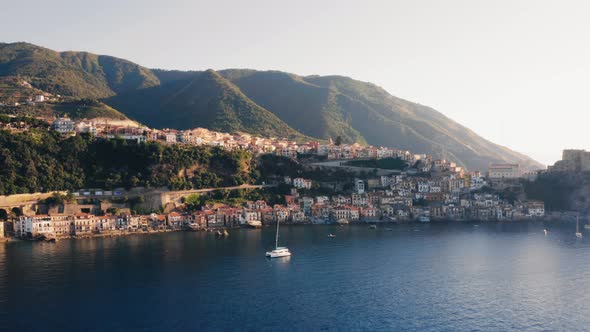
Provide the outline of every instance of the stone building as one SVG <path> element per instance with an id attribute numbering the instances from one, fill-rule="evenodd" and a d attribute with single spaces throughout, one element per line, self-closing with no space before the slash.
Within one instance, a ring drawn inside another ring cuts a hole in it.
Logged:
<path id="1" fill-rule="evenodd" d="M 581 172 L 590 170 L 590 152 L 583 150 L 567 149 L 563 151 L 562 156 L 562 160 L 558 161 L 552 166 L 549 167 L 549 171 L 554 172 Z"/>

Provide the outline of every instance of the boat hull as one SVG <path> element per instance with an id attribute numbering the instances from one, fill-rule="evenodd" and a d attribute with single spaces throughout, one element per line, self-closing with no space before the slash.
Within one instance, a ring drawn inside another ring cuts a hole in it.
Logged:
<path id="1" fill-rule="evenodd" d="M 276 258 L 292 256 L 290 252 L 282 253 L 277 253 L 267 252 L 266 255 L 266 257 L 271 258 Z"/>
<path id="2" fill-rule="evenodd" d="M 286 248 L 284 247 L 280 247 L 280 248 L 270 251 L 266 252 L 266 257 L 271 258 L 275 258 L 286 257 L 291 256 L 291 252 Z"/>
<path id="3" fill-rule="evenodd" d="M 251 228 L 260 228 L 262 227 L 262 223 L 259 221 L 251 221 L 247 223 L 247 226 Z"/>

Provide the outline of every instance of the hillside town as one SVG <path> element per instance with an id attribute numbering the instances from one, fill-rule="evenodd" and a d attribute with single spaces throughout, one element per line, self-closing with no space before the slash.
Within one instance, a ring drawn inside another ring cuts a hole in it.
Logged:
<path id="1" fill-rule="evenodd" d="M 463 221 L 510 221 L 540 219 L 546 217 L 543 201 L 509 201 L 494 193 L 486 193 L 481 190 L 489 185 L 488 181 L 498 181 L 484 177 L 478 172 L 467 173 L 448 162 L 436 160 L 422 167 L 419 174 L 400 172 L 364 180 L 355 178 L 352 192 L 335 194 L 331 196 L 312 195 L 313 180 L 283 177 L 282 184 L 291 186 L 291 193 L 284 196 L 284 203 L 271 205 L 261 200 L 235 205 L 225 203 L 205 204 L 195 211 L 191 211 L 180 205 L 167 213 L 133 214 L 128 208 L 115 213 L 98 209 L 94 214 L 80 211 L 68 214 L 56 212 L 46 214 L 22 215 L 12 224 L 15 236 L 25 238 L 82 236 L 188 230 L 215 230 L 239 227 L 255 227 L 280 223 L 298 224 L 363 223 L 373 224 L 388 223 Z"/>
<path id="2" fill-rule="evenodd" d="M 405 151 L 383 147 L 364 146 L 359 144 L 334 144 L 330 142 L 323 143 L 312 141 L 303 143 L 279 138 L 266 138 L 244 133 L 223 133 L 201 128 L 186 130 L 165 129 L 161 130 L 139 126 L 115 125 L 111 124 L 107 121 L 95 121 L 83 120 L 75 121 L 69 118 L 56 118 L 52 124 L 52 129 L 64 135 L 70 135 L 78 133 L 89 133 L 95 136 L 109 139 L 117 138 L 139 142 L 156 141 L 167 144 L 184 144 L 214 146 L 226 149 L 242 149 L 250 151 L 256 154 L 271 153 L 282 156 L 296 159 L 299 154 L 316 154 L 331 159 L 379 158 L 398 157 L 409 162 L 418 156 L 411 155 L 410 151 Z"/>
<path id="3" fill-rule="evenodd" d="M 285 195 L 283 204 L 270 205 L 263 200 L 251 201 L 238 205 L 226 204 L 202 205 L 198 211 L 189 211 L 182 206 L 176 206 L 165 213 L 133 214 L 128 208 L 116 215 L 102 210 L 87 212 L 35 214 L 19 216 L 11 226 L 13 235 L 24 238 L 78 236 L 185 230 L 209 230 L 274 224 L 278 222 L 295 224 L 358 223 L 393 223 L 451 221 L 508 221 L 545 218 L 545 203 L 520 197 L 504 198 L 497 192 L 516 184 L 518 178 L 535 175 L 522 173 L 518 164 L 490 164 L 487 174 L 477 171 L 470 172 L 450 161 L 436 160 L 432 156 L 383 147 L 364 146 L 357 144 L 336 144 L 331 141 L 302 143 L 276 138 L 264 138 L 242 133 L 228 134 L 200 128 L 182 131 L 169 129 L 159 130 L 142 127 L 116 126 L 107 122 L 75 121 L 68 118 L 57 118 L 52 124 L 52 128 L 63 135 L 87 133 L 108 139 L 116 138 L 138 142 L 157 141 L 167 144 L 185 144 L 215 146 L 227 149 L 244 149 L 257 154 L 271 154 L 294 159 L 302 155 L 314 155 L 325 160 L 374 159 L 395 158 L 404 161 L 408 167 L 398 170 L 387 170 L 384 174 L 355 179 L 349 186 L 349 190 L 334 191 L 332 195 L 319 194 L 314 190 L 323 185 L 309 179 L 284 177 L 274 181 L 291 187 L 291 194 Z"/>

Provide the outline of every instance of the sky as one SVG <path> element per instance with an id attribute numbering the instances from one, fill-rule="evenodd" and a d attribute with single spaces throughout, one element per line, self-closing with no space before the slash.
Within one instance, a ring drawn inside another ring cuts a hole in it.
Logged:
<path id="1" fill-rule="evenodd" d="M 75 50 L 111 55 L 130 60 L 150 68 L 190 70 L 245 68 L 286 71 L 302 75 L 343 75 L 379 85 L 395 96 L 430 106 L 492 141 L 528 155 L 545 164 L 551 164 L 559 159 L 563 148 L 584 148 L 589 150 L 590 100 L 586 95 L 590 80 L 590 1 L 494 0 L 333 1 L 329 0 L 268 1 L 252 0 L 248 1 L 114 0 L 89 1 L 75 0 L 19 0 L 0 7 L 0 42 L 24 41 L 60 51 Z"/>

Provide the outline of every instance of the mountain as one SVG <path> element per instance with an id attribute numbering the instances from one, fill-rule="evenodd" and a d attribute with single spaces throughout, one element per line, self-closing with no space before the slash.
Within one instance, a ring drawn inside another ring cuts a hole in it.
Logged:
<path id="1" fill-rule="evenodd" d="M 437 157 L 452 160 L 471 169 L 487 169 L 489 162 L 517 162 L 527 168 L 541 168 L 542 165 L 526 156 L 486 140 L 471 130 L 459 124 L 431 108 L 395 97 L 376 85 L 340 76 L 310 76 L 304 77 L 277 71 L 232 70 L 220 71 L 220 74 L 230 80 L 255 102 L 274 113 L 294 128 L 310 136 L 324 138 L 342 136 L 345 142 L 367 142 L 373 145 L 389 146 L 410 150 L 416 153 L 431 153 Z"/>
<path id="2" fill-rule="evenodd" d="M 102 118 L 116 120 L 130 121 L 126 116 L 109 106 L 100 101 L 95 99 L 68 97 L 63 96 L 58 98 L 44 91 L 23 83 L 23 79 L 15 77 L 0 77 L 0 102 L 7 105 L 1 107 L 1 113 L 11 115 L 34 117 L 51 118 L 55 116 L 68 116 L 74 119 L 91 119 Z M 33 100 L 40 95 L 47 96 L 45 102 L 32 104 L 23 101 Z M 18 106 L 14 106 L 15 103 L 22 103 Z"/>
<path id="3" fill-rule="evenodd" d="M 85 97 L 100 98 L 112 96 L 125 91 L 156 86 L 160 84 L 158 78 L 148 69 L 140 66 L 129 61 L 109 56 L 97 55 L 85 52 L 57 52 L 49 49 L 26 43 L 0 43 L 0 77 L 21 77 L 37 88 L 50 93 L 76 97 Z"/>
<path id="4" fill-rule="evenodd" d="M 152 88 L 137 90 L 132 92 L 121 94 L 106 100 L 107 103 L 118 109 L 123 110 L 129 116 L 156 128 L 165 128 L 188 129 L 198 127 L 202 127 L 225 132 L 245 132 L 267 136 L 287 137 L 294 139 L 305 137 L 287 125 L 272 113 L 258 105 L 240 91 L 236 86 L 213 70 L 208 70 L 188 76 L 190 78 L 172 80 L 167 84 Z"/>
<path id="5" fill-rule="evenodd" d="M 82 52 L 56 52 L 26 43 L 0 44 L 0 77 L 25 77 L 34 87 L 50 92 L 80 98 L 85 97 L 102 98 L 103 102 L 132 118 L 153 127 L 185 129 L 199 126 L 222 131 L 241 131 L 255 134 L 296 138 L 313 137 L 324 139 L 342 137 L 344 142 L 355 142 L 406 149 L 416 153 L 425 153 L 454 161 L 470 169 L 487 169 L 489 162 L 518 162 L 526 168 L 542 168 L 541 164 L 524 155 L 493 143 L 431 108 L 395 97 L 376 85 L 340 76 L 303 76 L 277 71 L 262 71 L 239 69 L 196 71 L 171 71 L 146 68 L 122 59 Z"/>

